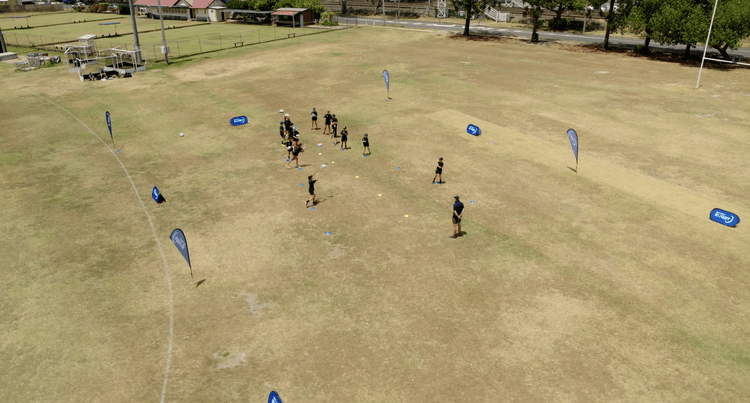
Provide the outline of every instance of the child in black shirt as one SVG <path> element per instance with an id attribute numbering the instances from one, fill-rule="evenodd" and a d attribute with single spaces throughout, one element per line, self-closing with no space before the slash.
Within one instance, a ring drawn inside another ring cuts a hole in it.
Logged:
<path id="1" fill-rule="evenodd" d="M 346 128 L 347 127 L 344 127 L 341 132 L 341 149 L 342 151 L 347 149 L 347 140 L 348 132 Z"/>
<path id="2" fill-rule="evenodd" d="M 369 146 L 369 141 L 367 133 L 364 133 L 362 140 L 363 146 L 363 156 L 371 154 L 371 152 Z M 365 154 L 365 149 L 367 152 L 367 154 Z"/>
<path id="3" fill-rule="evenodd" d="M 443 159 L 444 158 L 440 157 L 435 171 L 435 176 L 432 181 L 432 183 L 438 183 L 438 184 L 442 183 L 442 177 L 441 177 L 443 165 Z M 435 179 L 438 178 L 439 176 L 439 182 L 435 182 Z"/>

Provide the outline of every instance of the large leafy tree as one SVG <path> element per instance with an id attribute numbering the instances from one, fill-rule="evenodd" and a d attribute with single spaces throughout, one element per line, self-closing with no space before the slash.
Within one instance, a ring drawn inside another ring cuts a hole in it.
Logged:
<path id="1" fill-rule="evenodd" d="M 489 0 L 452 0 L 453 4 L 456 10 L 463 10 L 466 16 L 464 29 L 463 34 L 465 36 L 470 36 L 470 22 L 471 16 L 477 14 L 481 14 L 489 3 Z"/>
<path id="2" fill-rule="evenodd" d="M 717 9 L 713 28 L 711 34 L 709 45 L 719 51 L 724 58 L 729 58 L 727 51 L 728 48 L 734 49 L 738 48 L 743 39 L 750 37 L 750 1 L 746 0 L 721 0 Z M 710 22 L 710 14 L 706 12 L 706 27 Z M 707 9 L 713 11 L 713 5 Z"/>
<path id="3" fill-rule="evenodd" d="M 562 14 L 568 11 L 583 10 L 587 4 L 587 0 L 560 0 L 556 1 L 545 1 L 543 7 L 555 13 L 555 16 L 552 23 L 552 27 L 560 27 L 561 25 Z"/>
<path id="4" fill-rule="evenodd" d="M 527 0 L 526 2 L 529 6 L 529 14 L 533 21 L 533 26 L 532 33 L 531 42 L 538 42 L 538 34 L 539 20 L 542 14 L 543 9 L 551 6 L 556 1 L 548 0 Z"/>
<path id="5" fill-rule="evenodd" d="M 659 25 L 661 9 L 668 0 L 638 0 L 634 2 L 632 9 L 628 13 L 626 22 L 628 29 L 635 34 L 646 36 L 643 46 L 643 52 L 648 53 L 649 49 L 649 45 L 654 34 L 655 29 L 658 30 L 665 28 Z"/>

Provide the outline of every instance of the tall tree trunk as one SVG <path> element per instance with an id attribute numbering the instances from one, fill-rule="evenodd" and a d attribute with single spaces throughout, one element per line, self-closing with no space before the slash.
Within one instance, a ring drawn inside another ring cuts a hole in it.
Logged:
<path id="1" fill-rule="evenodd" d="M 542 9 L 539 8 L 532 10 L 532 17 L 534 22 L 533 24 L 533 28 L 531 40 L 532 43 L 538 42 L 538 36 L 537 32 L 539 23 L 539 19 L 541 15 L 541 10 Z"/>
<path id="2" fill-rule="evenodd" d="M 610 0 L 610 3 L 606 21 L 606 30 L 604 44 L 604 49 L 609 49 L 609 40 L 610 32 L 611 28 L 610 27 L 613 19 L 613 15 L 614 1 L 616 0 Z"/>
<path id="3" fill-rule="evenodd" d="M 647 34 L 643 47 L 642 52 L 643 54 L 647 54 L 651 51 L 649 51 L 649 46 L 651 39 L 651 37 Z"/>
<path id="4" fill-rule="evenodd" d="M 468 37 L 469 35 L 470 37 L 470 30 L 469 32 L 470 25 L 471 11 L 474 10 L 474 2 L 479 0 L 468 0 L 465 2 L 464 9 L 465 14 L 466 12 L 466 17 L 463 35 Z"/>
<path id="5" fill-rule="evenodd" d="M 714 46 L 715 49 L 719 51 L 723 58 L 724 57 L 726 59 L 730 59 L 730 57 L 727 51 L 728 47 L 728 44 L 727 44 L 723 46 Z"/>
<path id="6" fill-rule="evenodd" d="M 689 58 L 690 57 L 690 53 L 691 45 L 687 43 L 684 55 L 685 58 Z"/>

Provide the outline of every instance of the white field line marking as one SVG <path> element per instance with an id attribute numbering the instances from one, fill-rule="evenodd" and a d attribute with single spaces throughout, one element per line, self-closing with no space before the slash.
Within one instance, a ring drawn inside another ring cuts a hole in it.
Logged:
<path id="1" fill-rule="evenodd" d="M 173 296 L 171 285 L 171 279 L 167 263 L 152 221 L 135 185 L 124 165 L 121 161 L 105 141 L 76 116 L 61 106 L 27 89 L 32 94 L 56 106 L 68 114 L 80 123 L 102 143 L 117 161 L 121 167 L 132 187 L 136 197 L 141 206 L 150 226 L 151 232 L 162 259 L 166 279 L 168 288 L 169 300 L 169 328 L 168 349 L 160 402 L 165 402 L 165 396 L 168 379 L 168 374 L 170 366 L 173 347 L 173 321 L 174 317 Z"/>

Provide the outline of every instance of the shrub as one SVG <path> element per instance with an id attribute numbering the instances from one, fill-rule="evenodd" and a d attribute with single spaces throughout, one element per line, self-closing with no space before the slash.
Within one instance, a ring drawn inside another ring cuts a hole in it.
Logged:
<path id="1" fill-rule="evenodd" d="M 321 25 L 328 26 L 337 26 L 338 22 L 337 21 L 333 21 L 332 18 L 335 14 L 333 12 L 329 11 L 324 11 L 321 15 L 321 20 L 320 18 Z"/>

